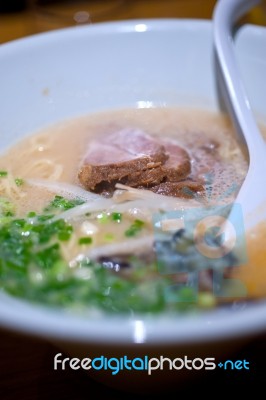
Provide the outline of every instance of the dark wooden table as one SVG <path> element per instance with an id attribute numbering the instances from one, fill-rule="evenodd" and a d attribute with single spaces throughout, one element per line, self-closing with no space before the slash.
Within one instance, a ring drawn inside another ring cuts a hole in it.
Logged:
<path id="1" fill-rule="evenodd" d="M 94 392 L 98 398 L 117 399 L 120 393 L 96 382 L 80 371 L 74 371 L 70 369 L 63 371 L 53 371 L 53 357 L 60 351 L 47 341 L 0 329 L 0 400 L 83 400 L 95 397 Z M 191 383 L 181 388 L 177 387 L 173 395 L 193 395 L 196 388 L 198 394 L 214 398 L 219 394 L 229 395 L 234 388 L 237 397 L 251 388 L 254 390 L 254 396 L 260 393 L 263 397 L 265 392 L 266 372 L 265 364 L 266 360 L 266 333 L 253 338 L 239 351 L 234 354 L 234 359 L 247 359 L 250 363 L 250 370 L 228 371 L 215 370 L 211 375 L 207 373 L 192 385 Z M 127 5 L 114 19 L 162 17 L 211 18 L 215 0 L 129 0 Z M 11 14 L 0 14 L 0 43 L 36 33 L 30 9 L 19 13 Z M 257 8 L 252 11 L 247 18 L 248 22 L 266 25 L 266 16 Z M 128 399 L 136 399 L 136 394 L 127 394 Z M 146 394 L 137 398 L 146 398 L 152 397 Z M 209 386 L 211 381 L 213 389 Z"/>

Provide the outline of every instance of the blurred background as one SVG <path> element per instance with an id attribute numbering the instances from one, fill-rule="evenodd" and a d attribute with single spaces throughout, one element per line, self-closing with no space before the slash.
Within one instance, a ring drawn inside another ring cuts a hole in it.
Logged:
<path id="1" fill-rule="evenodd" d="M 78 25 L 86 23 L 93 23 L 116 20 L 142 18 L 196 18 L 211 19 L 216 0 L 0 0 L 0 43 L 2 43 L 18 38 L 40 32 L 70 26 Z M 255 7 L 246 17 L 246 22 L 263 25 L 266 25 L 266 1 L 259 7 Z"/>

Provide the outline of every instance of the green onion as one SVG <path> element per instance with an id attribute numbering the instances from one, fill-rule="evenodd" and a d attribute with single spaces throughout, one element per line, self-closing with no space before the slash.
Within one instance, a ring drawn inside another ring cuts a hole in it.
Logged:
<path id="1" fill-rule="evenodd" d="M 18 187 L 22 185 L 23 185 L 24 182 L 23 179 L 19 178 L 17 178 L 16 177 L 15 182 Z"/>
<path id="2" fill-rule="evenodd" d="M 8 200 L 6 198 L 0 197 L 0 216 L 7 217 L 11 217 L 15 215 L 15 207 L 13 203 L 12 203 Z"/>
<path id="3" fill-rule="evenodd" d="M 117 222 L 120 223 L 122 219 L 122 214 L 118 212 L 113 212 L 111 215 L 112 220 Z"/>
<path id="4" fill-rule="evenodd" d="M 59 261 L 60 261 L 61 258 L 59 244 L 55 244 L 50 246 L 36 253 L 35 257 L 34 257 L 36 264 L 42 268 L 47 269 L 52 268 L 55 263 Z"/>
<path id="5" fill-rule="evenodd" d="M 143 227 L 145 223 L 142 220 L 136 219 L 132 225 L 125 231 L 125 236 L 128 237 L 132 237 L 136 235 L 140 232 Z"/>
<path id="6" fill-rule="evenodd" d="M 93 241 L 91 237 L 83 237 L 79 239 L 79 244 L 82 245 L 88 244 L 92 244 L 92 240 Z"/>
<path id="7" fill-rule="evenodd" d="M 66 308 L 87 311 L 88 307 L 101 310 L 110 314 L 140 312 L 156 313 L 164 311 L 182 311 L 196 306 L 203 309 L 212 306 L 213 299 L 209 293 L 200 294 L 198 305 L 195 301 L 195 294 L 191 288 L 176 290 L 171 276 L 157 273 L 157 262 L 145 262 L 140 258 L 136 256 L 129 258 L 129 264 L 134 268 L 129 268 L 126 274 L 114 273 L 108 266 L 84 256 L 77 261 L 77 268 L 70 268 L 61 251 L 64 242 L 71 238 L 74 227 L 63 219 L 52 220 L 57 211 L 70 208 L 76 204 L 57 195 L 48 206 L 49 214 L 45 211 L 39 214 L 31 210 L 24 219 L 13 216 L 14 206 L 8 199 L 0 198 L 0 289 L 14 296 L 24 298 L 30 301 L 47 305 L 60 306 Z M 136 219 L 125 232 L 125 236 L 132 237 L 142 230 L 145 225 L 144 221 Z M 102 213 L 100 220 L 110 222 L 113 229 L 116 222 L 121 220 L 122 215 L 118 213 Z M 78 238 L 78 245 L 89 245 L 93 243 L 93 237 L 86 236 Z M 104 236 L 104 241 L 112 240 L 116 237 L 111 228 Z"/>
<path id="8" fill-rule="evenodd" d="M 55 208 L 55 209 L 59 209 L 66 210 L 73 208 L 84 203 L 84 201 L 80 199 L 76 199 L 70 200 L 66 199 L 62 196 L 56 195 L 52 201 L 50 203 L 45 209 L 44 211 L 50 211 Z"/>
<path id="9" fill-rule="evenodd" d="M 8 173 L 7 171 L 2 171 L 4 170 L 0 171 L 0 177 L 5 177 L 9 174 Z"/>
<path id="10" fill-rule="evenodd" d="M 6 217 L 13 217 L 15 214 L 11 211 L 7 211 L 5 214 Z"/>
<path id="11" fill-rule="evenodd" d="M 27 215 L 28 218 L 32 218 L 36 217 L 36 213 L 32 211 L 33 212 L 29 212 Z"/>
<path id="12" fill-rule="evenodd" d="M 71 230 L 65 229 L 67 230 L 63 230 L 58 233 L 58 239 L 61 241 L 68 241 L 70 239 L 72 232 L 72 230 Z"/>
<path id="13" fill-rule="evenodd" d="M 108 241 L 113 241 L 115 237 L 112 233 L 106 233 L 104 237 L 105 240 Z"/>
<path id="14" fill-rule="evenodd" d="M 109 220 L 110 216 L 106 213 L 103 212 L 103 213 L 98 214 L 97 216 L 97 220 L 101 223 L 107 223 Z"/>

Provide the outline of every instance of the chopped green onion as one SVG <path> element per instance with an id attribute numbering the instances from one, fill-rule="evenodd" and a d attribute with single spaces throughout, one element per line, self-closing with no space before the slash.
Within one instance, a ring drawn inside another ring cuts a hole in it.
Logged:
<path id="1" fill-rule="evenodd" d="M 125 236 L 128 237 L 132 237 L 139 233 L 143 227 L 145 223 L 142 220 L 136 219 L 132 225 L 125 231 Z"/>
<path id="2" fill-rule="evenodd" d="M 23 185 L 24 182 L 23 179 L 19 178 L 17 178 L 16 177 L 15 182 L 18 187 L 22 185 Z"/>
<path id="3" fill-rule="evenodd" d="M 122 219 L 122 214 L 118 212 L 113 212 L 111 215 L 112 220 L 117 222 L 120 223 Z"/>
<path id="4" fill-rule="evenodd" d="M 108 241 L 113 241 L 115 237 L 112 233 L 106 233 L 104 237 L 105 240 Z"/>
<path id="5" fill-rule="evenodd" d="M 15 214 L 15 207 L 13 203 L 12 203 L 8 200 L 6 198 L 0 197 L 0 216 L 7 217 L 13 217 Z"/>
<path id="6" fill-rule="evenodd" d="M 66 210 L 73 208 L 84 203 L 84 201 L 80 199 L 76 199 L 70 200 L 66 199 L 62 196 L 56 195 L 52 201 L 50 203 L 45 209 L 44 211 L 49 211 L 53 209 L 53 208 L 57 209 L 61 209 Z"/>
<path id="7" fill-rule="evenodd" d="M 5 177 L 9 174 L 8 173 L 7 171 L 0 171 L 0 177 Z"/>
<path id="8" fill-rule="evenodd" d="M 99 221 L 101 223 L 107 223 L 109 221 L 109 217 L 111 217 L 106 213 L 104 212 L 97 215 L 98 222 Z"/>
<path id="9" fill-rule="evenodd" d="M 11 211 L 6 211 L 5 216 L 8 217 L 13 217 L 15 214 Z"/>
<path id="10" fill-rule="evenodd" d="M 53 267 L 53 265 L 61 259 L 59 246 L 56 242 L 56 244 L 50 246 L 38 252 L 34 257 L 36 262 L 38 266 L 45 269 Z"/>
<path id="11" fill-rule="evenodd" d="M 32 211 L 33 212 L 29 212 L 27 215 L 28 218 L 32 218 L 36 217 L 36 213 Z"/>
<path id="12" fill-rule="evenodd" d="M 67 230 L 63 231 L 62 231 L 58 233 L 58 239 L 61 241 L 68 241 L 70 239 L 71 235 L 72 232 L 71 232 Z"/>
<path id="13" fill-rule="evenodd" d="M 79 239 L 79 244 L 82 245 L 88 244 L 92 244 L 92 240 L 93 241 L 91 237 L 83 237 Z"/>
<path id="14" fill-rule="evenodd" d="M 62 219 L 52 220 L 56 213 L 77 205 L 76 201 L 67 200 L 60 196 L 56 196 L 43 213 L 39 214 L 31 210 L 24 219 L 11 215 L 15 213 L 14 205 L 6 199 L 0 197 L 0 290 L 4 290 L 12 295 L 48 305 L 61 306 L 79 310 L 90 307 L 100 309 L 104 312 L 110 313 L 125 312 L 140 312 L 157 313 L 168 309 L 182 311 L 190 307 L 207 308 L 212 306 L 213 300 L 208 293 L 199 294 L 199 303 L 195 303 L 195 293 L 191 288 L 167 290 L 174 284 L 170 275 L 156 274 L 158 267 L 157 262 L 145 262 L 137 256 L 129 258 L 112 257 L 104 263 L 90 259 L 86 252 L 81 250 L 84 256 L 77 260 L 77 268 L 69 268 L 68 262 L 64 258 L 61 250 L 66 241 L 70 239 L 75 227 Z M 110 223 L 111 228 L 104 233 L 103 240 L 112 242 L 116 237 L 113 229 L 123 216 L 119 213 L 111 213 L 103 212 L 99 216 L 99 222 L 106 222 Z M 124 233 L 129 237 L 134 236 L 146 226 L 144 221 L 136 219 Z M 93 237 L 86 236 L 78 238 L 76 244 L 89 245 L 93 244 Z M 126 273 L 119 273 L 119 269 L 123 269 L 123 264 L 134 267 L 126 269 Z M 117 269 L 109 268 L 113 264 Z"/>
<path id="15" fill-rule="evenodd" d="M 137 219 L 134 221 L 134 225 L 135 225 L 140 228 L 142 228 L 144 225 L 145 224 L 144 221 Z"/>

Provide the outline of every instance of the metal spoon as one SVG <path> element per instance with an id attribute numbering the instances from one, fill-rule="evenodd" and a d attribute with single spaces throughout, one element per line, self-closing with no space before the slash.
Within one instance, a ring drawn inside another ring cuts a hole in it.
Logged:
<path id="1" fill-rule="evenodd" d="M 227 109 L 236 129 L 241 144 L 246 148 L 249 158 L 249 165 L 247 174 L 234 202 L 230 215 L 234 212 L 236 205 L 240 205 L 242 210 L 244 220 L 245 230 L 252 228 L 260 221 L 266 220 L 266 146 L 263 138 L 254 118 L 251 108 L 241 77 L 238 67 L 234 51 L 233 38 L 233 29 L 235 24 L 247 11 L 260 2 L 260 0 L 218 0 L 213 16 L 214 42 L 220 76 L 222 80 L 224 91 L 223 95 Z"/>

